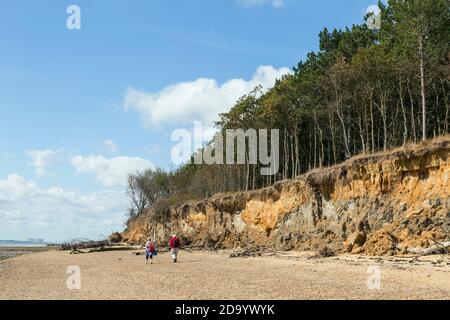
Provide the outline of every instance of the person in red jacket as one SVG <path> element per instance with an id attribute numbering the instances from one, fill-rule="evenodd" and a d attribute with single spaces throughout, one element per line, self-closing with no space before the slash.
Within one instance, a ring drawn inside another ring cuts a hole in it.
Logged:
<path id="1" fill-rule="evenodd" d="M 180 241 L 178 237 L 177 237 L 175 233 L 169 240 L 169 246 L 171 250 L 172 257 L 173 263 L 176 263 L 177 261 L 178 253 L 180 245 Z"/>

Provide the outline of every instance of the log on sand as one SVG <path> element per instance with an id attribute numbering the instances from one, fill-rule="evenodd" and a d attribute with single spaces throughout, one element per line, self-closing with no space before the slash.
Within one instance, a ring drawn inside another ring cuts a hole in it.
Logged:
<path id="1" fill-rule="evenodd" d="M 142 246 L 113 246 L 109 247 L 103 247 L 86 249 L 85 251 L 79 249 L 75 249 L 70 252 L 70 254 L 78 254 L 93 253 L 98 252 L 117 251 L 129 251 L 138 250 L 142 249 Z"/>
<path id="2" fill-rule="evenodd" d="M 443 252 L 448 254 L 448 248 L 450 248 L 450 242 L 438 243 L 440 242 L 434 241 L 436 244 L 428 248 L 413 248 L 407 249 L 408 253 L 417 254 L 417 256 L 412 259 L 411 262 L 412 262 L 416 261 L 419 257 L 430 255 L 439 251 L 443 251 Z"/>

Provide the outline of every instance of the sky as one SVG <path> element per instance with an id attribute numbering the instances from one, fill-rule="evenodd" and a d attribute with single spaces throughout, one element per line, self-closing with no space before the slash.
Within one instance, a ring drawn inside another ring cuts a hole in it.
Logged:
<path id="1" fill-rule="evenodd" d="M 361 23 L 368 7 L 375 4 L 375 0 L 132 0 L 71 0 L 0 0 L 0 239 L 22 240 L 36 238 L 57 242 L 78 238 L 100 239 L 123 228 L 129 203 L 126 194 L 126 175 L 143 169 L 158 167 L 172 169 L 177 166 L 171 162 L 171 150 L 176 144 L 171 138 L 172 132 L 180 127 L 192 131 L 194 121 L 203 121 L 206 140 L 217 114 L 228 110 L 238 98 L 260 84 L 267 90 L 311 51 L 318 50 L 318 34 L 324 28 L 341 28 Z M 68 29 L 74 12 L 66 9 L 75 4 L 80 10 L 80 29 Z"/>

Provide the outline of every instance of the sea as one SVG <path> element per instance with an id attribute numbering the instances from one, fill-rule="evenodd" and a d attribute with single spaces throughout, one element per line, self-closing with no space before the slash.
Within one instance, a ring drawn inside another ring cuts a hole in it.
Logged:
<path id="1" fill-rule="evenodd" d="M 17 247 L 45 247 L 48 245 L 45 243 L 39 243 L 24 241 L 8 241 L 0 240 L 0 248 Z"/>

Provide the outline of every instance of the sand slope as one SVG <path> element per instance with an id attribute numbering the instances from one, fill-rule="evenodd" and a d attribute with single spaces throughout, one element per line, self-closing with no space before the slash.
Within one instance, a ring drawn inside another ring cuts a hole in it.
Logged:
<path id="1" fill-rule="evenodd" d="M 350 256 L 324 259 L 308 259 L 308 254 L 288 253 L 281 257 L 237 258 L 229 259 L 227 253 L 181 252 L 179 264 L 171 264 L 169 254 L 160 254 L 153 265 L 145 265 L 143 257 L 134 255 L 130 252 L 108 252 L 77 255 L 69 255 L 68 252 L 52 251 L 22 256 L 0 262 L 0 299 L 7 299 L 450 299 L 450 259 L 446 257 L 427 258 L 439 262 L 410 264 L 400 258 L 370 258 Z M 78 265 L 81 270 L 81 290 L 70 290 L 66 288 L 67 268 L 71 265 Z M 367 267 L 379 264 L 381 272 L 381 290 L 367 290 Z"/>

